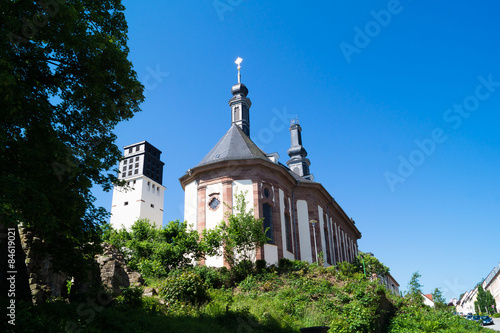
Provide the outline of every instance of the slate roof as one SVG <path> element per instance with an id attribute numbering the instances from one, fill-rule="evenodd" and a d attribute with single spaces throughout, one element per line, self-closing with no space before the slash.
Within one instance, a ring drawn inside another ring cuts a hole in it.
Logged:
<path id="1" fill-rule="evenodd" d="M 197 166 L 197 167 L 222 161 L 231 160 L 256 159 L 261 159 L 271 163 L 273 163 L 267 156 L 242 130 L 238 125 L 232 124 L 230 129 L 226 133 L 219 141 L 202 160 Z M 296 180 L 305 183 L 316 183 L 316 182 L 302 177 L 296 174 L 287 167 L 281 163 L 277 163 L 281 166 Z"/>
<path id="2" fill-rule="evenodd" d="M 270 160 L 262 150 L 256 146 L 250 138 L 242 131 L 240 127 L 233 123 L 231 127 L 226 133 L 202 160 L 197 166 L 200 166 L 217 162 L 228 160 L 253 159 L 259 158 L 270 162 Z"/>

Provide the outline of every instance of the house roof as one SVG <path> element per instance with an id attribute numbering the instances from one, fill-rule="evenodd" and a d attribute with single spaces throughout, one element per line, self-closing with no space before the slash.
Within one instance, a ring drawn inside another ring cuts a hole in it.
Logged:
<path id="1" fill-rule="evenodd" d="M 197 167 L 218 162 L 230 160 L 257 159 L 261 159 L 273 163 L 261 149 L 247 136 L 239 126 L 233 123 L 230 128 L 225 134 L 202 160 L 197 166 Z M 278 162 L 278 165 L 282 166 L 295 180 L 304 183 L 316 183 L 316 182 L 302 177 L 293 172 L 286 166 Z"/>
<path id="2" fill-rule="evenodd" d="M 424 294 L 424 296 L 431 300 L 432 301 L 433 301 L 433 297 L 432 294 Z"/>
<path id="3" fill-rule="evenodd" d="M 202 160 L 197 166 L 200 166 L 227 160 L 253 159 L 258 158 L 271 162 L 264 152 L 259 148 L 255 144 L 242 130 L 240 127 L 233 123 L 231 127 L 219 141 Z"/>

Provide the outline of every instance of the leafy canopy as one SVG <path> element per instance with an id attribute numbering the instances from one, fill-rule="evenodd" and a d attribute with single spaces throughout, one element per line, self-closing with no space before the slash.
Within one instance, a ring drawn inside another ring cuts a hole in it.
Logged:
<path id="1" fill-rule="evenodd" d="M 196 230 L 189 229 L 187 222 L 171 221 L 161 229 L 147 219 L 139 219 L 132 226 L 130 232 L 124 228 L 116 231 L 107 225 L 104 227 L 103 240 L 115 245 L 123 254 L 130 268 L 137 270 L 145 277 L 165 277 L 171 270 L 190 266 L 193 262 L 201 259 L 208 255 L 213 255 L 217 253 L 217 249 L 221 246 L 221 236 L 213 230 L 204 230 L 201 238 Z"/>
<path id="2" fill-rule="evenodd" d="M 22 1 L 15 0 L 0 2 L 0 103 L 3 107 L 0 116 L 0 225 L 13 226 L 21 222 L 49 245 L 55 266 L 70 274 L 82 267 L 82 257 L 91 260 L 99 242 L 99 226 L 107 216 L 105 209 L 95 207 L 91 188 L 96 183 L 108 191 L 116 180 L 116 165 L 122 154 L 115 144 L 114 127 L 120 122 L 132 118 L 144 98 L 143 89 L 128 58 L 127 25 L 120 0 Z"/>
<path id="3" fill-rule="evenodd" d="M 485 291 L 482 285 L 482 283 L 480 283 L 477 287 L 478 291 L 477 294 L 477 298 L 474 304 L 475 309 L 476 313 L 483 313 L 492 314 L 496 312 L 496 302 L 492 295 L 490 291 L 488 290 Z"/>
<path id="4" fill-rule="evenodd" d="M 218 228 L 222 236 L 224 247 L 224 257 L 231 267 L 235 265 L 240 261 L 252 259 L 257 247 L 263 246 L 270 239 L 265 235 L 269 228 L 263 230 L 263 218 L 259 219 L 255 218 L 252 208 L 248 208 L 248 203 L 245 198 L 246 192 L 240 192 L 235 195 L 236 204 L 232 207 L 232 211 L 227 211 L 226 216 L 227 221 L 222 221 Z"/>
<path id="5" fill-rule="evenodd" d="M 421 278 L 421 274 L 417 271 L 418 272 L 414 272 L 408 284 L 408 290 L 406 294 L 406 297 L 408 297 L 412 303 L 419 305 L 423 304 L 422 291 L 422 287 L 424 287 L 420 284 L 419 279 Z"/>

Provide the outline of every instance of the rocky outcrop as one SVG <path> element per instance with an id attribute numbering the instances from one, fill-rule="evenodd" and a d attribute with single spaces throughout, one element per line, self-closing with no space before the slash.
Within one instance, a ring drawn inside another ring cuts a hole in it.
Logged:
<path id="1" fill-rule="evenodd" d="M 68 283 L 73 282 L 70 294 L 90 292 L 95 285 L 100 283 L 108 290 L 117 295 L 121 293 L 121 287 L 125 287 L 142 285 L 145 282 L 140 273 L 131 270 L 126 264 L 122 254 L 118 250 L 115 246 L 107 243 L 103 243 L 103 253 L 95 256 L 95 260 L 98 270 L 91 269 L 88 273 L 87 281 L 75 281 L 67 274 L 63 272 L 55 270 L 53 264 L 53 257 L 46 251 L 42 251 L 48 247 L 41 238 L 34 236 L 31 230 L 20 227 L 19 234 L 23 251 L 25 255 L 25 261 L 32 300 L 34 304 L 39 304 L 44 302 L 51 297 L 61 297 L 66 298 L 68 295 Z"/>
<path id="2" fill-rule="evenodd" d="M 107 243 L 103 243 L 103 254 L 96 256 L 96 260 L 99 265 L 100 271 L 101 282 L 104 287 L 116 294 L 122 293 L 120 287 L 138 286 L 143 285 L 144 281 L 140 273 L 130 270 L 126 264 L 123 256 L 114 245 Z"/>
<path id="3" fill-rule="evenodd" d="M 32 298 L 33 304 L 39 304 L 46 301 L 50 297 L 67 297 L 67 291 L 66 282 L 69 276 L 63 272 L 55 271 L 53 267 L 53 260 L 52 256 L 36 250 L 46 246 L 41 238 L 34 236 L 32 232 L 19 226 L 19 234 L 23 251 L 25 255 L 25 261 Z"/>

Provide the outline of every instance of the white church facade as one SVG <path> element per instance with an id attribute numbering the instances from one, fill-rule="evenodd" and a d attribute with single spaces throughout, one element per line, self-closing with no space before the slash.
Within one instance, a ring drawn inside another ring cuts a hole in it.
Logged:
<path id="1" fill-rule="evenodd" d="M 357 242 L 361 235 L 354 222 L 320 183 L 315 181 L 309 170 L 310 162 L 302 142 L 301 126 L 297 120 L 290 123 L 291 146 L 288 151 L 290 158 L 286 165 L 279 163 L 277 154 L 266 154 L 250 139 L 250 112 L 251 103 L 246 86 L 242 83 L 238 65 L 238 83 L 232 87 L 232 97 L 229 102 L 231 113 L 231 125 L 228 131 L 202 160 L 179 179 L 185 193 L 184 219 L 200 232 L 205 228 L 213 228 L 224 219 L 225 213 L 232 208 L 237 193 L 245 193 L 248 206 L 253 207 L 255 218 L 264 218 L 264 228 L 270 227 L 267 235 L 271 240 L 255 252 L 255 259 L 265 259 L 268 264 L 275 264 L 281 258 L 296 259 L 315 263 L 321 253 L 326 266 L 342 261 L 352 262 L 358 252 Z M 205 265 L 220 267 L 226 264 L 222 257 L 210 257 L 200 263 Z"/>
<path id="2" fill-rule="evenodd" d="M 113 193 L 110 224 L 113 228 L 118 229 L 122 227 L 129 229 L 136 220 L 140 218 L 146 218 L 155 223 L 158 227 L 162 227 L 163 219 L 164 193 L 166 188 L 162 185 L 163 171 L 164 164 L 160 159 L 161 151 L 146 141 L 144 141 L 129 145 L 124 147 L 124 154 L 120 162 L 118 178 L 127 182 L 124 187 L 114 186 Z"/>

